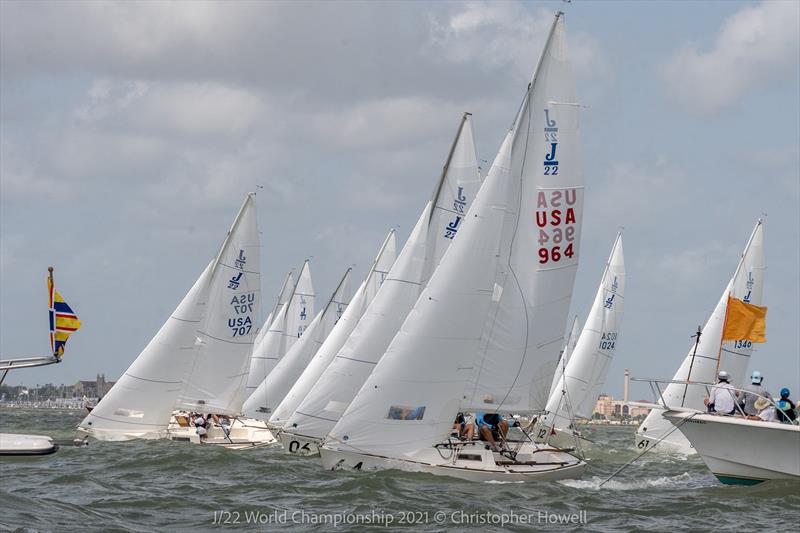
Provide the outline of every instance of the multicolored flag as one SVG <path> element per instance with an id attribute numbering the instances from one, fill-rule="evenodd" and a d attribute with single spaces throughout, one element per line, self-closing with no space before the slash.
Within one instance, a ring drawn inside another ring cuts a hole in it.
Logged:
<path id="1" fill-rule="evenodd" d="M 754 343 L 761 343 L 766 342 L 765 332 L 766 326 L 765 316 L 766 318 L 767 308 L 750 304 L 736 298 L 729 296 L 726 314 L 726 318 L 722 337 L 723 341 L 732 340 L 748 340 Z"/>
<path id="2" fill-rule="evenodd" d="M 80 328 L 81 323 L 77 316 L 59 293 L 54 289 L 53 268 L 49 267 L 48 285 L 49 301 L 49 314 L 50 336 L 51 349 L 54 356 L 59 358 L 63 355 L 65 344 L 70 335 Z"/>

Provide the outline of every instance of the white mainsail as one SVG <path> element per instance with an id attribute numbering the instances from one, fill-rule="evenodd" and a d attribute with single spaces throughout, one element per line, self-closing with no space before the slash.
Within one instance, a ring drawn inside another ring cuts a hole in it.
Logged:
<path id="1" fill-rule="evenodd" d="M 573 320 L 570 332 L 564 341 L 562 350 L 557 363 L 550 390 L 549 397 L 552 397 L 555 390 L 573 352 L 579 336 L 579 326 L 578 315 L 576 315 Z"/>
<path id="2" fill-rule="evenodd" d="M 384 241 L 364 281 L 354 295 L 347 308 L 311 361 L 275 410 L 269 421 L 274 426 L 283 427 L 345 343 L 365 311 L 371 303 L 396 259 L 396 241 L 395 230 L 391 230 Z"/>
<path id="3" fill-rule="evenodd" d="M 731 383 L 737 386 L 743 384 L 752 351 L 752 344 L 745 340 L 721 342 L 727 308 L 728 296 L 734 297 L 755 305 L 762 305 L 765 266 L 764 251 L 763 221 L 758 219 L 735 271 L 703 329 L 699 341 L 692 346 L 672 381 L 689 381 L 697 383 L 715 383 L 718 370 L 726 370 L 731 377 Z M 637 447 L 646 448 L 660 442 L 667 446 L 660 445 L 656 448 L 667 451 L 671 449 L 689 453 L 694 452 L 689 442 L 663 415 L 661 409 L 653 409 L 639 428 L 636 435 Z M 680 406 L 702 411 L 706 409 L 702 401 L 706 395 L 704 388 L 671 382 L 664 390 L 663 397 L 667 405 L 673 407 Z"/>
<path id="4" fill-rule="evenodd" d="M 286 324 L 284 330 L 285 338 L 283 351 L 284 355 L 304 333 L 314 316 L 315 312 L 315 297 L 310 269 L 310 260 L 305 260 L 292 296 L 287 306 Z M 271 370 L 269 362 L 267 376 Z"/>
<path id="5" fill-rule="evenodd" d="M 597 398 L 606 379 L 609 367 L 614 355 L 621 326 L 624 307 L 625 275 L 624 259 L 621 234 L 618 234 L 602 276 L 600 284 L 585 324 L 572 354 L 565 366 L 563 371 L 556 374 L 559 378 L 546 406 L 547 413 L 539 420 L 543 426 L 564 430 L 572 424 L 572 417 L 591 418 Z"/>
<path id="6" fill-rule="evenodd" d="M 252 359 L 256 364 L 251 364 L 250 372 L 247 379 L 245 398 L 249 398 L 296 341 L 306 327 L 308 314 L 313 312 L 314 300 L 309 261 L 306 260 L 297 281 L 284 305 L 280 307 L 259 344 L 254 345 Z"/>
<path id="7" fill-rule="evenodd" d="M 302 336 L 278 363 L 272 371 L 245 403 L 242 412 L 247 416 L 258 419 L 266 419 L 281 402 L 331 332 L 349 304 L 351 296 L 350 281 L 352 268 L 348 268 L 325 308 L 317 314 Z"/>
<path id="8" fill-rule="evenodd" d="M 444 253 L 456 235 L 466 213 L 480 186 L 481 180 L 474 144 L 470 115 L 465 112 L 431 200 L 427 203 L 409 237 L 376 296 L 339 352 L 286 424 L 294 434 L 322 440 L 338 421 L 388 347 Z"/>
<path id="9" fill-rule="evenodd" d="M 577 110 L 565 48 L 563 18 L 558 15 L 519 114 L 459 232 L 389 348 L 325 442 L 325 449 L 406 459 L 445 440 L 460 408 L 477 404 L 484 410 L 531 410 L 544 407 L 563 333 L 577 264 L 582 213 L 582 173 L 579 160 Z"/>
<path id="10" fill-rule="evenodd" d="M 174 407 L 187 404 L 217 413 L 238 413 L 254 334 L 254 322 L 259 309 L 260 291 L 259 244 L 254 197 L 252 192 L 246 198 L 216 258 L 209 264 L 172 315 L 116 384 L 78 426 L 101 439 L 164 438 Z"/>

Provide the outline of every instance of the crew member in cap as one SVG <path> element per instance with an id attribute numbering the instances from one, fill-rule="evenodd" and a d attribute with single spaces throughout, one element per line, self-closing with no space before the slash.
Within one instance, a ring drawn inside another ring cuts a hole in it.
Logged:
<path id="1" fill-rule="evenodd" d="M 735 410 L 736 393 L 732 385 L 729 383 L 730 379 L 729 375 L 725 370 L 720 370 L 718 374 L 718 384 L 712 387 L 709 397 L 704 400 L 704 404 L 708 407 L 709 412 L 714 412 L 727 415 L 733 414 Z"/>
<path id="2" fill-rule="evenodd" d="M 747 416 L 753 416 L 758 415 L 758 411 L 754 405 L 755 401 L 760 397 L 765 398 L 769 398 L 770 396 L 767 390 L 762 386 L 763 378 L 762 373 L 756 370 L 751 375 L 751 383 L 738 393 L 737 400 L 739 405 Z"/>

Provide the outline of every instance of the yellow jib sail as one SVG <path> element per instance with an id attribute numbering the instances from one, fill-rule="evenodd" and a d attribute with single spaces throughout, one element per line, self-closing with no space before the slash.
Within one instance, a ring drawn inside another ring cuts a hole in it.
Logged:
<path id="1" fill-rule="evenodd" d="M 723 341 L 732 340 L 748 340 L 755 343 L 761 343 L 766 342 L 765 329 L 766 331 L 766 319 L 767 307 L 757 306 L 729 296 L 727 308 L 727 314 L 722 339 Z"/>

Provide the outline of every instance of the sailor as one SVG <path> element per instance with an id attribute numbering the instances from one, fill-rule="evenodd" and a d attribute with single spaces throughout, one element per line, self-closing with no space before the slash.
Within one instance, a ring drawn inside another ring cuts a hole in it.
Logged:
<path id="1" fill-rule="evenodd" d="M 196 432 L 202 442 L 206 438 L 207 434 L 207 428 L 206 430 L 207 420 L 202 414 L 198 414 L 196 418 L 194 418 L 193 422 L 196 428 Z"/>
<path id="2" fill-rule="evenodd" d="M 468 413 L 459 412 L 456 417 L 453 428 L 453 436 L 463 440 L 471 441 L 474 436 L 474 416 Z"/>
<path id="3" fill-rule="evenodd" d="M 718 374 L 718 384 L 712 387 L 709 397 L 704 400 L 704 404 L 708 407 L 709 412 L 727 415 L 733 414 L 735 410 L 735 402 L 736 394 L 735 390 L 729 382 L 730 380 L 729 374 L 725 370 L 720 370 Z"/>
<path id="4" fill-rule="evenodd" d="M 481 439 L 489 442 L 494 451 L 499 451 L 500 447 L 496 440 L 504 441 L 508 432 L 508 424 L 499 413 L 491 413 L 475 412 L 475 422 L 477 425 Z"/>
<path id="5" fill-rule="evenodd" d="M 770 396 L 767 390 L 762 386 L 763 378 L 762 374 L 756 370 L 751 375 L 751 383 L 738 392 L 737 399 L 739 405 L 746 415 L 754 416 L 758 414 L 758 410 L 754 406 L 755 401 L 760 397 L 769 398 Z"/>
<path id="6" fill-rule="evenodd" d="M 795 410 L 796 406 L 790 399 L 790 390 L 785 387 L 780 390 L 780 399 L 777 403 L 778 410 L 777 415 L 778 420 L 784 423 L 793 423 L 797 416 Z"/>
<path id="7" fill-rule="evenodd" d="M 776 411 L 774 405 L 773 406 L 768 398 L 758 398 L 754 403 L 754 407 L 758 410 L 758 415 L 748 415 L 746 418 L 750 420 L 756 420 L 770 422 L 777 421 Z"/>

